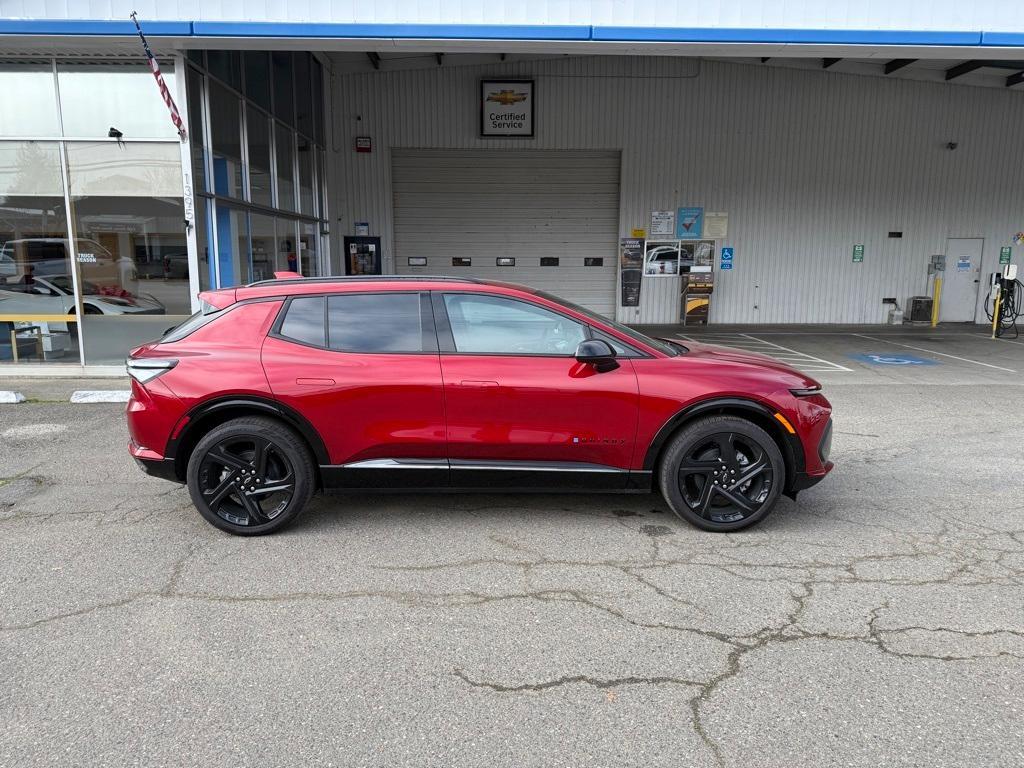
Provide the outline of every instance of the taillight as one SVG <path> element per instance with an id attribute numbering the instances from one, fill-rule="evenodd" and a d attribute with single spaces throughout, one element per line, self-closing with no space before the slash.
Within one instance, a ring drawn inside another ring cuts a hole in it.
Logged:
<path id="1" fill-rule="evenodd" d="M 142 385 L 156 378 L 167 371 L 175 367 L 178 363 L 178 359 L 160 358 L 130 358 L 126 361 L 127 371 L 130 376 Z"/>

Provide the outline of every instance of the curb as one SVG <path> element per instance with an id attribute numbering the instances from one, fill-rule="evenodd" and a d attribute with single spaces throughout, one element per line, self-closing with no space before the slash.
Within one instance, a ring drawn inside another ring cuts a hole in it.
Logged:
<path id="1" fill-rule="evenodd" d="M 75 390 L 70 397 L 70 403 L 117 403 L 128 402 L 130 395 L 130 390 Z"/>
<path id="2" fill-rule="evenodd" d="M 0 390 L 0 404 L 15 404 L 25 402 L 25 397 L 21 392 L 5 390 Z"/>

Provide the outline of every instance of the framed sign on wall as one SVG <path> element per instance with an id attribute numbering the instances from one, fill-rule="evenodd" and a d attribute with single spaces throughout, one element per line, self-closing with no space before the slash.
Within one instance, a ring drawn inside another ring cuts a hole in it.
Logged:
<path id="1" fill-rule="evenodd" d="M 480 85 L 480 132 L 482 137 L 511 137 L 532 138 L 534 134 L 535 106 L 535 84 L 533 80 L 481 80 Z"/>

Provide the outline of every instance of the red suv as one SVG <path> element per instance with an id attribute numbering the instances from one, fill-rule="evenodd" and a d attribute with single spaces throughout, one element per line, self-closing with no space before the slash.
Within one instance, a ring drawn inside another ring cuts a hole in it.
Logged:
<path id="1" fill-rule="evenodd" d="M 381 277 L 376 278 L 278 279 L 201 294 L 203 310 L 155 342 L 134 349 L 126 365 L 134 383 L 127 411 L 131 454 L 148 474 L 187 484 L 196 507 L 211 524 L 232 533 L 246 535 L 273 532 L 294 520 L 317 490 L 411 489 L 648 492 L 659 489 L 676 515 L 705 530 L 735 531 L 766 518 L 782 492 L 791 496 L 821 480 L 830 471 L 831 407 L 816 381 L 767 357 L 724 348 L 652 338 L 549 295 L 522 286 L 466 279 Z"/>

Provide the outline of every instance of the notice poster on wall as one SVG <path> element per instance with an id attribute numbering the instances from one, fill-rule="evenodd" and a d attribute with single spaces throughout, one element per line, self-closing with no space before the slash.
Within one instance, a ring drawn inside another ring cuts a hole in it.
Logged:
<path id="1" fill-rule="evenodd" d="M 704 213 L 703 232 L 703 237 L 710 240 L 725 239 L 728 235 L 728 212 L 709 212 Z"/>
<path id="2" fill-rule="evenodd" d="M 642 282 L 642 270 L 644 258 L 644 240 L 636 238 L 621 238 L 620 243 L 620 259 L 621 307 L 638 307 Z"/>
<path id="3" fill-rule="evenodd" d="M 704 210 L 702 207 L 680 207 L 677 212 L 676 227 L 676 237 L 681 240 L 700 240 L 702 237 Z"/>
<path id="4" fill-rule="evenodd" d="M 518 137 L 529 138 L 534 136 L 534 91 L 535 85 L 533 80 L 482 80 L 480 86 L 480 126 L 481 137 Z"/>
<path id="5" fill-rule="evenodd" d="M 670 238 L 674 236 L 675 230 L 675 211 L 667 210 L 669 211 L 652 211 L 651 216 L 650 236 Z"/>

